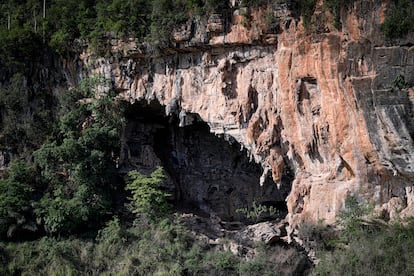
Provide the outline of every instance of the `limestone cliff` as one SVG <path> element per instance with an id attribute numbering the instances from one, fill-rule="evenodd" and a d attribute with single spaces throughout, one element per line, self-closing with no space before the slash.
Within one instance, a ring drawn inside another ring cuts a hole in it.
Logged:
<path id="1" fill-rule="evenodd" d="M 166 113 L 178 115 L 182 126 L 189 124 L 195 114 L 209 124 L 211 132 L 233 138 L 244 147 L 264 169 L 263 178 L 269 173 L 277 186 L 285 175 L 294 176 L 287 200 L 289 224 L 295 225 L 303 221 L 317 221 L 322 219 L 331 224 L 342 207 L 347 194 L 356 194 L 374 203 L 393 216 L 395 212 L 390 207 L 400 208 L 401 215 L 413 214 L 414 208 L 414 86 L 414 36 L 390 43 L 386 41 L 380 30 L 387 7 L 387 1 L 366 0 L 357 2 L 350 8 L 341 10 L 341 31 L 336 30 L 331 23 L 332 16 L 319 0 L 312 20 L 314 24 L 308 30 L 303 27 L 303 22 L 287 4 L 276 4 L 249 11 L 234 6 L 228 11 L 191 21 L 171 33 L 172 46 L 155 51 L 142 48 L 133 38 L 127 41 L 113 41 L 110 58 L 98 58 L 85 49 L 81 55 L 71 78 L 99 73 L 109 78 L 126 99 L 132 102 L 144 99 L 149 101 L 156 100 L 164 106 Z M 269 26 L 269 15 L 274 19 Z M 247 11 L 251 18 L 245 17 Z"/>

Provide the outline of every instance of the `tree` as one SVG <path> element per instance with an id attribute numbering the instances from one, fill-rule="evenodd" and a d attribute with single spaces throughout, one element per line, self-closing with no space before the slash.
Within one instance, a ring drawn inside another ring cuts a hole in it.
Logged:
<path id="1" fill-rule="evenodd" d="M 92 227 L 107 214 L 111 206 L 111 192 L 114 187 L 116 172 L 116 159 L 119 153 L 121 110 L 111 95 L 105 95 L 98 99 L 94 99 L 90 102 L 81 104 L 78 100 L 72 110 L 63 115 L 59 123 L 59 131 L 51 142 L 44 145 L 34 153 L 35 161 L 42 173 L 45 182 L 49 183 L 48 188 L 45 192 L 36 211 L 39 219 L 44 225 L 47 232 L 51 234 L 70 233 L 86 227 Z M 85 92 L 78 91 L 76 95 L 85 95 Z M 76 97 L 68 101 L 69 105 Z"/>
<path id="2" fill-rule="evenodd" d="M 414 20 L 412 15 L 414 11 L 414 3 L 409 0 L 400 0 L 396 1 L 392 1 L 388 10 L 387 15 L 383 24 L 382 29 L 387 39 L 392 39 L 403 38 L 410 32 L 414 32 Z"/>
<path id="3" fill-rule="evenodd" d="M 361 230 L 362 226 L 362 222 L 364 221 L 364 217 L 371 213 L 372 213 L 372 206 L 367 204 L 363 204 L 359 202 L 357 196 L 353 195 L 348 195 L 345 201 L 345 208 L 340 212 L 339 217 L 339 223 L 343 228 L 343 232 L 345 236 L 349 237 L 353 236 L 357 232 Z"/>
<path id="4" fill-rule="evenodd" d="M 37 226 L 34 219 L 33 212 L 33 206 L 34 202 L 33 197 L 35 178 L 34 169 L 22 161 L 16 161 L 11 163 L 8 173 L 8 177 L 4 180 L 0 180 L 0 236 L 9 238 L 14 237 L 16 233 L 24 231 L 29 231 L 33 232 L 37 230 Z"/>
<path id="5" fill-rule="evenodd" d="M 151 24 L 150 27 L 151 33 L 150 37 L 153 42 L 163 46 L 168 45 L 170 36 L 170 33 L 175 25 L 185 22 L 188 18 L 185 1 L 179 0 L 169 1 L 171 0 L 154 0 L 152 4 Z"/>
<path id="6" fill-rule="evenodd" d="M 29 153 L 36 148 L 40 146 L 51 127 L 49 122 L 53 122 L 53 112 L 51 106 L 46 106 L 51 100 L 51 95 L 44 91 L 32 91 L 24 85 L 28 81 L 20 74 L 14 74 L 9 83 L 0 88 L 0 148 L 5 148 L 15 153 L 23 154 L 24 153 Z"/>
<path id="7" fill-rule="evenodd" d="M 171 210 L 167 201 L 169 194 L 163 191 L 161 187 L 165 177 L 162 167 L 157 167 L 155 171 L 149 176 L 146 176 L 135 170 L 129 172 L 126 178 L 126 184 L 127 182 L 126 190 L 131 191 L 132 197 L 130 198 L 132 207 L 132 212 L 137 213 L 142 213 L 149 216 L 153 220 L 164 217 Z"/>

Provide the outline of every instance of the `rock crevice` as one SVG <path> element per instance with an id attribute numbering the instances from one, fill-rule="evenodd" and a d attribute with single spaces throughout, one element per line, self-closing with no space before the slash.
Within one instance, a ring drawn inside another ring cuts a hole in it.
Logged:
<path id="1" fill-rule="evenodd" d="M 391 47 L 380 31 L 386 2 L 380 5 L 372 1 L 359 1 L 341 18 L 342 28 L 338 31 L 326 21 L 322 32 L 310 34 L 286 5 L 274 10 L 278 24 L 275 32 L 269 33 L 265 23 L 265 7 L 252 12 L 252 24 L 246 28 L 241 22 L 241 17 L 237 11 L 225 18 L 216 15 L 207 21 L 193 21 L 191 26 L 176 30 L 173 34 L 176 48 L 166 49 L 157 54 L 146 53 L 138 54 L 139 48 L 134 41 L 118 42 L 112 47 L 113 57 L 94 59 L 87 50 L 80 56 L 88 75 L 99 74 L 111 79 L 124 98 L 130 101 L 157 101 L 164 107 L 167 114 L 177 114 L 180 118 L 180 125 L 185 126 L 195 117 L 208 124 L 211 133 L 233 139 L 247 150 L 254 161 L 270 174 L 274 182 L 282 187 L 286 177 L 293 179 L 291 190 L 287 199 L 289 224 L 295 225 L 304 221 L 315 222 L 322 219 L 329 223 L 333 223 L 348 194 L 357 194 L 381 207 L 394 197 L 407 198 L 406 189 L 412 188 L 414 182 L 413 103 L 414 67 L 413 36 L 409 35 Z M 202 193 L 215 193 L 213 188 Z M 210 30 L 207 37 L 202 30 Z M 406 209 L 413 208 L 410 201 Z"/>

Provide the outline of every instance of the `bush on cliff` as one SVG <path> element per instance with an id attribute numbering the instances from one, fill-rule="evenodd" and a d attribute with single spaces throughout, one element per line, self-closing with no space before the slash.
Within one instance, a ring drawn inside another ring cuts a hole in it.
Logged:
<path id="1" fill-rule="evenodd" d="M 330 244 L 329 248 L 324 246 L 317 248 L 319 256 L 321 260 L 315 268 L 314 275 L 414 275 L 414 219 L 409 220 L 405 225 L 398 223 L 388 225 L 363 219 L 369 212 L 369 206 L 359 203 L 355 197 L 348 197 L 345 208 L 341 215 L 341 223 L 343 230 L 339 232 L 339 236 L 324 236 L 336 239 L 319 241 L 319 243 Z M 319 230 L 323 233 L 327 233 L 327 230 Z"/>
<path id="2" fill-rule="evenodd" d="M 407 226 L 403 226 L 396 224 L 385 228 L 377 229 L 370 227 L 366 227 L 355 232 L 352 237 L 348 238 L 346 246 L 330 251 L 323 252 L 320 263 L 316 266 L 315 275 L 414 275 L 414 224 L 412 220 Z"/>
<path id="3" fill-rule="evenodd" d="M 391 2 L 391 6 L 388 12 L 383 25 L 382 28 L 386 37 L 389 39 L 394 39 L 401 38 L 405 36 L 410 32 L 414 32 L 414 2 L 410 0 L 395 0 Z"/>
<path id="4" fill-rule="evenodd" d="M 2 86 L 0 86 L 0 150 L 5 150 L 11 153 L 19 155 L 29 159 L 30 154 L 41 145 L 49 134 L 51 130 L 54 119 L 53 112 L 53 96 L 49 93 L 40 89 L 32 89 L 28 87 L 27 80 L 22 74 L 16 73 Z"/>

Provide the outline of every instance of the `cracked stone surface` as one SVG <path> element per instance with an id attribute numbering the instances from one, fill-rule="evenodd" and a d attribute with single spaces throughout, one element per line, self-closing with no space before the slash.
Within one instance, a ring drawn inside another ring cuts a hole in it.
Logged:
<path id="1" fill-rule="evenodd" d="M 178 115 L 183 126 L 195 115 L 208 124 L 212 133 L 233 139 L 247 150 L 254 161 L 261 165 L 264 173 L 270 175 L 277 186 L 283 186 L 286 176 L 292 176 L 291 190 L 287 198 L 288 213 L 287 219 L 292 227 L 304 221 L 315 222 L 322 219 L 327 223 L 333 223 L 348 194 L 355 194 L 382 207 L 395 196 L 403 201 L 403 214 L 413 214 L 412 190 L 414 183 L 414 73 L 414 34 L 398 41 L 386 42 L 380 30 L 387 7 L 387 1 L 366 0 L 357 2 L 342 18 L 342 28 L 339 32 L 326 20 L 320 28 L 307 32 L 298 17 L 286 6 L 279 6 L 271 11 L 278 18 L 279 26 L 269 31 L 264 21 L 267 10 L 263 8 L 252 12 L 252 22 L 248 28 L 242 26 L 238 8 L 234 6 L 233 13 L 215 15 L 207 20 L 194 20 L 192 33 L 186 25 L 174 31 L 171 46 L 155 54 L 143 51 L 134 39 L 113 43 L 111 58 L 96 58 L 86 48 L 76 61 L 78 70 L 68 77 L 72 83 L 81 76 L 100 74 L 110 79 L 125 99 L 133 102 L 158 100 L 165 108 L 165 113 Z M 405 85 L 399 88 L 395 81 L 402 77 Z M 322 17 L 327 14 L 315 13 Z"/>

